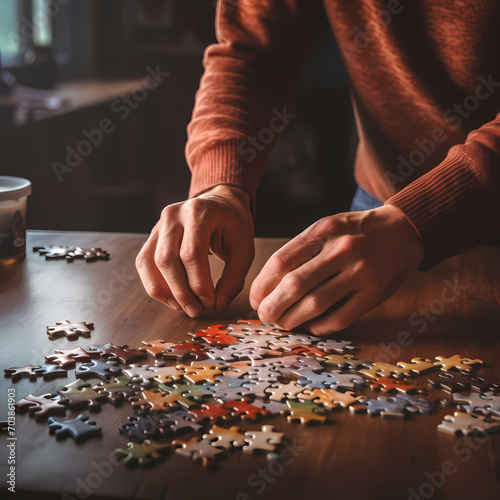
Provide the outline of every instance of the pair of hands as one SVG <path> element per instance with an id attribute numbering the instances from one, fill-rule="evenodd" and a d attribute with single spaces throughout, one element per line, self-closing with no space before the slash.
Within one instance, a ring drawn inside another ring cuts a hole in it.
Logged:
<path id="1" fill-rule="evenodd" d="M 423 261 L 423 250 L 416 232 L 397 208 L 389 205 L 372 210 L 334 215 L 319 220 L 273 254 L 252 284 L 249 301 L 262 320 L 290 330 L 300 325 L 313 334 L 323 335 L 344 329 L 393 293 L 410 273 Z M 176 310 L 183 309 L 191 318 L 201 315 L 204 309 L 215 307 L 217 313 L 223 313 L 242 288 L 254 256 L 254 230 L 248 194 L 238 187 L 220 185 L 193 199 L 167 206 L 136 259 L 136 266 L 146 290 L 150 296 Z M 226 265 L 214 289 L 207 255 L 211 252 Z"/>

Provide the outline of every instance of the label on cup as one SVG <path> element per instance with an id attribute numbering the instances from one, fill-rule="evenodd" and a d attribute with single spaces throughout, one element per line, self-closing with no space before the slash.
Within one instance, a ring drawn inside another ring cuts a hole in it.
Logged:
<path id="1" fill-rule="evenodd" d="M 0 259 L 16 257 L 24 255 L 25 251 L 25 214 L 20 209 L 13 212 L 7 212 L 0 215 Z"/>

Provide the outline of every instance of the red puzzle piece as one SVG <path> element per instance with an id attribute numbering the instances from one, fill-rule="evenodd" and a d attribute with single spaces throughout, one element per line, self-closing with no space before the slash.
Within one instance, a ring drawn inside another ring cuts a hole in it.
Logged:
<path id="1" fill-rule="evenodd" d="M 230 411 L 233 416 L 239 416 L 244 419 L 248 419 L 255 420 L 255 419 L 269 414 L 269 411 L 257 406 L 252 405 L 249 398 L 244 398 L 241 400 L 229 400 L 224 402 L 223 407 Z"/>
<path id="2" fill-rule="evenodd" d="M 229 329 L 224 329 L 223 325 L 213 325 L 205 329 L 199 331 L 194 333 L 190 332 L 188 334 L 196 338 L 200 338 L 212 345 L 228 345 L 240 343 L 240 342 L 237 338 L 227 335 L 230 331 Z"/>

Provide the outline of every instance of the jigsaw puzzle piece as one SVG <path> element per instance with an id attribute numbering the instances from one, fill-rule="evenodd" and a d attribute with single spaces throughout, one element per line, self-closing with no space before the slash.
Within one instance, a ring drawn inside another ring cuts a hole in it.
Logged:
<path id="1" fill-rule="evenodd" d="M 297 399 L 297 395 L 303 391 L 309 388 L 301 385 L 296 382 L 292 381 L 287 384 L 283 383 L 277 383 L 270 386 L 265 390 L 266 395 L 268 395 L 269 399 L 273 401 L 282 401 L 286 399 Z"/>
<path id="2" fill-rule="evenodd" d="M 46 380 L 57 378 L 67 378 L 68 373 L 66 369 L 58 365 L 47 364 L 49 365 L 41 365 L 33 370 L 37 376 L 43 376 L 43 379 Z"/>
<path id="3" fill-rule="evenodd" d="M 40 367 L 40 365 L 27 365 L 22 367 L 13 367 L 4 369 L 4 373 L 6 378 L 11 378 L 12 382 L 16 382 L 23 378 L 29 378 L 30 381 L 35 381 L 37 377 L 37 373 L 33 370 Z"/>
<path id="4" fill-rule="evenodd" d="M 212 446 L 225 448 L 226 449 L 237 448 L 241 447 L 246 443 L 245 434 L 241 433 L 236 425 L 229 428 L 221 427 L 217 425 L 213 425 L 209 431 L 210 433 L 202 435 L 204 439 L 211 441 Z"/>
<path id="5" fill-rule="evenodd" d="M 51 415 L 65 415 L 67 400 L 66 400 L 60 396 L 54 396 L 49 393 L 39 396 L 29 395 L 15 403 L 15 407 L 18 412 L 23 413 L 29 411 L 30 416 L 34 416 L 36 421 L 41 421 L 46 420 L 47 417 Z"/>
<path id="6" fill-rule="evenodd" d="M 133 364 L 126 368 L 123 369 L 123 374 L 129 379 L 131 383 L 149 385 L 153 379 L 158 379 L 164 371 L 164 369 L 169 367 L 153 367 L 150 365 L 137 365 Z"/>
<path id="7" fill-rule="evenodd" d="M 209 357 L 200 345 L 192 342 L 185 342 L 178 344 L 176 344 L 166 349 L 163 353 L 163 358 L 176 358 L 180 360 L 187 358 L 193 358 L 196 360 L 203 360 Z"/>
<path id="8" fill-rule="evenodd" d="M 138 349 L 147 353 L 153 357 L 159 357 L 163 354 L 165 350 L 171 348 L 177 344 L 168 342 L 162 339 L 155 339 L 157 340 L 143 341 L 141 342 L 145 345 L 143 347 L 139 347 Z"/>
<path id="9" fill-rule="evenodd" d="M 314 424 L 323 424 L 328 421 L 328 417 L 324 409 L 311 401 L 286 400 L 287 409 L 281 411 L 282 414 L 286 415 L 289 422 L 293 422 L 300 421 L 300 423 L 309 425 Z"/>
<path id="10" fill-rule="evenodd" d="M 400 369 L 395 375 L 402 376 L 402 375 L 411 376 L 420 375 L 439 368 L 431 361 L 423 358 L 418 357 L 411 359 L 411 363 L 402 362 L 398 362 L 397 365 Z"/>
<path id="11" fill-rule="evenodd" d="M 400 397 L 380 397 L 376 399 L 366 399 L 356 404 L 349 407 L 350 411 L 354 413 L 367 413 L 371 416 L 378 416 L 380 415 L 384 418 L 388 418 L 401 419 L 405 418 L 405 412 L 407 405 L 406 401 L 398 399 Z"/>
<path id="12" fill-rule="evenodd" d="M 90 337 L 91 333 L 94 327 L 94 324 L 89 322 L 81 322 L 73 323 L 67 320 L 63 320 L 55 323 L 55 325 L 47 326 L 47 334 L 51 340 L 65 335 L 68 340 L 75 340 L 79 338 L 79 336 Z"/>
<path id="13" fill-rule="evenodd" d="M 69 436 L 73 438 L 77 442 L 81 442 L 93 437 L 101 437 L 101 427 L 99 427 L 92 421 L 90 421 L 88 416 L 80 414 L 76 418 L 68 420 L 62 421 L 55 420 L 52 416 L 48 418 L 49 428 L 51 434 L 55 433 L 56 439 L 64 439 Z"/>
<path id="14" fill-rule="evenodd" d="M 425 390 L 415 385 L 410 384 L 404 380 L 385 377 L 379 377 L 369 385 L 373 390 L 381 390 L 384 392 L 402 392 L 408 394 L 425 394 Z"/>
<path id="15" fill-rule="evenodd" d="M 261 431 L 249 431 L 245 432 L 247 445 L 243 446 L 243 451 L 248 453 L 257 452 L 273 452 L 277 445 L 281 444 L 284 433 L 274 431 L 274 427 L 270 425 L 265 425 L 261 427 Z"/>
<path id="16" fill-rule="evenodd" d="M 225 452 L 224 448 L 213 446 L 212 443 L 209 439 L 203 439 L 199 440 L 195 437 L 194 437 L 188 441 L 175 440 L 171 442 L 173 446 L 182 446 L 174 451 L 180 455 L 195 461 L 201 460 L 204 466 L 212 466 L 217 458 L 218 458 Z"/>
<path id="17" fill-rule="evenodd" d="M 235 344 L 241 342 L 233 336 L 227 334 L 232 330 L 226 328 L 222 325 L 213 325 L 194 333 L 190 332 L 187 334 L 192 336 L 195 340 L 202 340 L 206 342 L 211 345 L 216 345 L 223 346 Z"/>
<path id="18" fill-rule="evenodd" d="M 464 371 L 468 372 L 479 365 L 483 364 L 483 361 L 479 359 L 464 358 L 459 355 L 454 355 L 453 357 L 447 358 L 443 356 L 437 356 L 434 358 L 438 361 L 434 362 L 434 364 L 439 367 L 443 370 L 454 370 Z"/>
<path id="19" fill-rule="evenodd" d="M 141 350 L 131 348 L 127 345 L 116 346 L 112 346 L 102 351 L 101 356 L 104 359 L 112 361 L 118 361 L 124 364 L 128 364 L 135 361 L 147 358 L 147 353 Z"/>
<path id="20" fill-rule="evenodd" d="M 454 436 L 472 436 L 475 432 L 481 434 L 498 432 L 500 429 L 500 419 L 486 418 L 471 414 L 462 412 L 455 412 L 454 415 L 446 415 L 441 424 L 437 427 L 439 431 Z"/>
<path id="21" fill-rule="evenodd" d="M 147 413 L 132 417 L 128 417 L 128 422 L 119 426 L 119 433 L 126 434 L 129 440 L 134 440 L 141 443 L 152 438 L 157 438 L 165 436 L 171 432 L 170 426 L 169 424 L 173 422 L 167 414 Z"/>
<path id="22" fill-rule="evenodd" d="M 81 348 L 82 347 L 78 347 L 74 349 L 60 349 L 55 351 L 55 354 L 47 356 L 45 356 L 45 360 L 49 363 L 59 364 L 64 368 L 70 368 L 75 366 L 77 362 L 85 363 L 90 362 L 92 358 L 99 357 L 100 353 L 92 350 L 88 352 Z"/>
<path id="23" fill-rule="evenodd" d="M 354 349 L 354 345 L 352 345 L 352 341 L 342 340 L 329 339 L 322 342 L 317 343 L 318 348 L 329 352 L 333 352 L 335 351 L 340 352 L 344 352 L 345 348 L 350 350 Z"/>
<path id="24" fill-rule="evenodd" d="M 139 391 L 136 387 L 130 386 L 127 379 L 114 378 L 108 381 L 104 381 L 91 387 L 96 391 L 104 396 L 110 402 L 114 405 L 117 406 L 123 403 L 123 401 L 129 401 L 133 397 L 137 395 Z"/>
<path id="25" fill-rule="evenodd" d="M 93 360 L 89 363 L 84 363 L 79 366 L 76 370 L 76 377 L 83 379 L 95 377 L 98 377 L 105 380 L 109 380 L 111 376 L 115 376 L 119 375 L 123 371 L 117 365 L 117 363 L 98 360 Z"/>
<path id="26" fill-rule="evenodd" d="M 101 392 L 97 392 L 95 389 L 91 388 L 90 384 L 78 379 L 77 380 L 67 385 L 62 389 L 57 392 L 68 401 L 67 405 L 71 408 L 87 407 L 92 411 L 99 411 L 101 407 L 101 403 L 107 399 L 106 395 Z"/>
<path id="27" fill-rule="evenodd" d="M 230 411 L 231 416 L 235 417 L 238 416 L 243 419 L 247 420 L 254 420 L 262 417 L 267 415 L 268 411 L 264 409 L 254 405 L 250 403 L 250 398 L 243 398 L 240 400 L 228 400 L 223 403 L 223 408 L 224 408 Z"/>
<path id="28" fill-rule="evenodd" d="M 132 466 L 137 465 L 149 467 L 161 460 L 166 453 L 170 452 L 172 448 L 170 444 L 160 443 L 150 440 L 146 440 L 142 443 L 132 442 L 127 442 L 127 448 L 119 448 L 115 450 L 116 455 L 123 460 L 126 466 Z"/>

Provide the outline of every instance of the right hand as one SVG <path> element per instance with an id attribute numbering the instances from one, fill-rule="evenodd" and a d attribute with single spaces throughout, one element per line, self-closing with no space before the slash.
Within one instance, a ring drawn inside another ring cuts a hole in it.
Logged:
<path id="1" fill-rule="evenodd" d="M 250 206 L 250 196 L 240 188 L 227 185 L 219 185 L 192 199 L 169 205 L 163 209 L 160 219 L 136 258 L 136 266 L 143 284 L 148 294 L 153 298 L 175 310 L 183 309 L 188 315 L 194 318 L 202 314 L 203 310 L 214 307 L 218 313 L 224 313 L 230 303 L 243 288 L 246 275 L 254 257 L 254 229 Z M 210 251 L 225 264 L 222 275 L 214 289 L 210 271 L 208 256 Z"/>

